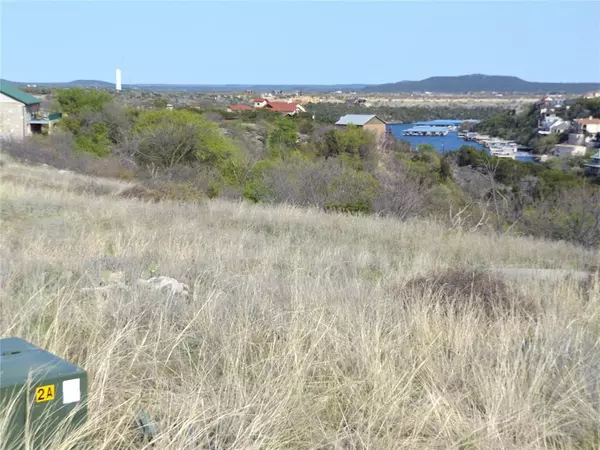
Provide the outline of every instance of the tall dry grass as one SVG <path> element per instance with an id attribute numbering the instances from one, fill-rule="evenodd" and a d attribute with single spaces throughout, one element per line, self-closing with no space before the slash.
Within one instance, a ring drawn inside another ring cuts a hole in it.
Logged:
<path id="1" fill-rule="evenodd" d="M 154 449 L 542 449 L 588 449 L 600 446 L 600 298 L 597 274 L 587 285 L 568 280 L 486 283 L 485 269 L 493 267 L 585 268 L 598 266 L 598 253 L 563 243 L 453 231 L 438 223 L 328 214 L 287 206 L 267 207 L 217 201 L 192 206 L 169 203 L 152 204 L 117 198 L 129 186 L 9 163 L 0 169 L 1 233 L 1 336 L 20 336 L 84 367 L 90 376 L 89 424 L 64 444 L 51 447 L 64 450 L 76 442 L 84 448 L 109 450 L 151 448 L 138 439 L 132 425 L 137 407 L 147 411 L 158 431 Z M 189 298 L 171 297 L 139 288 L 133 282 L 149 270 L 190 284 Z M 122 273 L 123 286 L 96 290 L 111 274 Z M 460 289 L 441 289 L 439 283 L 426 283 L 448 272 L 447 283 L 461 283 Z"/>

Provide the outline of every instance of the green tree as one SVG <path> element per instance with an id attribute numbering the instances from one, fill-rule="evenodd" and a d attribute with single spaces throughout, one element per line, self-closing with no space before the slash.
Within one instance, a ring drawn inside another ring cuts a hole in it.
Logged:
<path id="1" fill-rule="evenodd" d="M 342 155 L 357 156 L 362 158 L 366 158 L 374 148 L 376 144 L 374 136 L 361 128 L 354 126 L 348 126 L 341 129 L 333 129 L 326 132 L 320 146 L 320 155 L 327 157 Z"/>
<path id="2" fill-rule="evenodd" d="M 532 146 L 536 154 L 544 154 L 549 152 L 559 143 L 561 139 L 559 134 L 550 134 L 535 140 Z"/>
<path id="3" fill-rule="evenodd" d="M 71 88 L 58 91 L 57 98 L 57 103 L 60 111 L 69 115 L 78 115 L 86 111 L 101 112 L 104 106 L 112 102 L 112 96 L 108 93 L 104 91 L 94 90 L 87 90 L 79 88 Z"/>
<path id="4" fill-rule="evenodd" d="M 297 123 L 291 119 L 286 117 L 278 117 L 274 120 L 272 128 L 268 136 L 268 144 L 269 148 L 274 155 L 284 156 L 287 150 L 297 147 L 299 135 Z"/>
<path id="5" fill-rule="evenodd" d="M 168 103 L 164 98 L 160 97 L 153 100 L 152 99 L 151 106 L 158 109 L 164 109 L 167 107 Z"/>
<path id="6" fill-rule="evenodd" d="M 145 112 L 140 115 L 135 126 L 135 131 L 139 140 L 137 156 L 143 163 L 150 163 L 160 167 L 171 167 L 181 164 L 188 164 L 199 162 L 225 170 L 229 164 L 237 163 L 238 150 L 230 139 L 222 135 L 217 125 L 208 121 L 200 114 L 184 110 L 159 110 Z"/>

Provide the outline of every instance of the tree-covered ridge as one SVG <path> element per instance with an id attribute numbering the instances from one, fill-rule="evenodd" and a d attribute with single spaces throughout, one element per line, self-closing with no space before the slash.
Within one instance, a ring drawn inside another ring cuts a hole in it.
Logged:
<path id="1" fill-rule="evenodd" d="M 373 106 L 366 107 L 362 105 L 338 103 L 317 103 L 307 105 L 306 109 L 310 114 L 314 114 L 318 120 L 329 123 L 333 123 L 346 114 L 374 114 L 388 122 L 395 122 L 408 123 L 420 121 L 425 121 L 450 118 L 458 120 L 465 120 L 470 119 L 481 120 L 491 118 L 505 110 L 505 108 L 488 106 L 467 107 L 457 106 L 413 107 Z"/>
<path id="2" fill-rule="evenodd" d="M 365 91 L 372 92 L 426 92 L 424 91 L 443 93 L 490 92 L 497 92 L 508 93 L 512 92 L 531 93 L 537 92 L 541 93 L 558 92 L 581 94 L 600 89 L 600 83 L 551 83 L 529 82 L 513 76 L 498 76 L 478 74 L 460 76 L 432 77 L 418 81 L 404 81 L 365 87 Z"/>

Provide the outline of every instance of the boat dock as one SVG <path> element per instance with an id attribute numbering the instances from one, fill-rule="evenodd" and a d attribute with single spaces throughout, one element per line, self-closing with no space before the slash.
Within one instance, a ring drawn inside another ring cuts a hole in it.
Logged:
<path id="1" fill-rule="evenodd" d="M 447 127 L 439 126 L 430 126 L 418 125 L 420 126 L 415 126 L 411 128 L 404 130 L 402 134 L 406 136 L 444 136 L 448 134 L 449 130 Z"/>
<path id="2" fill-rule="evenodd" d="M 484 147 L 491 156 L 495 156 L 501 158 L 515 159 L 516 158 L 519 147 L 517 143 L 513 141 L 497 138 L 493 138 L 487 135 L 480 135 L 477 133 L 469 132 L 464 136 L 464 140 L 477 142 Z"/>

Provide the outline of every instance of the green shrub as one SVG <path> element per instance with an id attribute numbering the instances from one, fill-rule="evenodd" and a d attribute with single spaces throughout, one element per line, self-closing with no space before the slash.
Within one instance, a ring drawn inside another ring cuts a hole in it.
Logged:
<path id="1" fill-rule="evenodd" d="M 230 139 L 222 135 L 217 125 L 208 121 L 200 114 L 185 110 L 160 110 L 141 113 L 134 128 L 139 140 L 139 159 L 144 163 L 166 168 L 173 167 L 180 164 L 191 164 L 199 162 L 222 169 L 227 169 L 227 164 L 239 155 L 239 151 Z"/>
<path id="2" fill-rule="evenodd" d="M 120 196 L 126 198 L 136 198 L 145 201 L 159 202 L 162 201 L 173 201 L 187 203 L 200 203 L 206 200 L 206 196 L 202 190 L 190 182 L 179 182 L 166 181 L 157 184 L 151 187 L 135 186 L 122 192 Z"/>
<path id="3" fill-rule="evenodd" d="M 76 88 L 59 90 L 57 96 L 57 103 L 60 111 L 69 115 L 78 115 L 87 111 L 100 112 L 104 106 L 112 102 L 112 97 L 108 92 L 97 90 Z"/>

